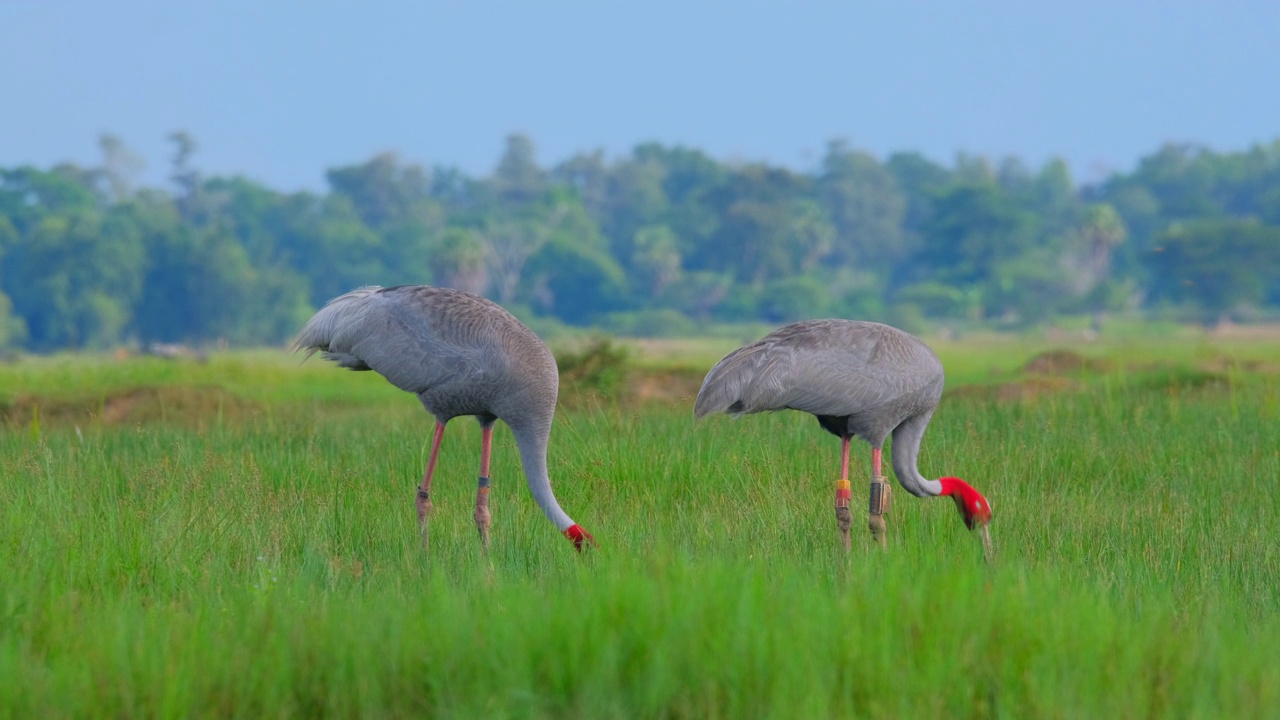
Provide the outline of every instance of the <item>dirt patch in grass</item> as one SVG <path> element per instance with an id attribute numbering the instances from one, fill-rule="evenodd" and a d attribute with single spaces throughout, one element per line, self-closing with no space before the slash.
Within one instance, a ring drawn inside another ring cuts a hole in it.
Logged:
<path id="1" fill-rule="evenodd" d="M 1280 375 L 1280 361 L 1267 361 L 1255 359 L 1239 359 L 1228 357 L 1218 357 L 1213 359 L 1199 363 L 1197 367 L 1205 372 L 1216 373 L 1229 373 L 1234 371 L 1266 375 Z"/>
<path id="2" fill-rule="evenodd" d="M 16 397 L 13 401 L 0 406 L 0 425 L 8 427 L 27 426 L 37 419 L 41 426 L 58 426 L 102 424 L 110 426 L 159 422 L 202 428 L 220 422 L 239 422 L 261 414 L 261 409 L 257 404 L 234 395 L 217 386 L 167 386 L 163 387 L 142 387 L 118 391 L 92 398 L 51 398 L 28 395 Z"/>
<path id="3" fill-rule="evenodd" d="M 1177 393 L 1193 391 L 1209 393 L 1227 392 L 1232 386 L 1231 378 L 1223 373 L 1204 370 L 1197 368 L 1161 368 L 1135 380 L 1132 385 L 1145 390 Z"/>
<path id="4" fill-rule="evenodd" d="M 1106 371 L 1109 367 L 1108 362 L 1088 358 L 1069 349 L 1053 349 L 1037 355 L 1024 365 L 1023 372 L 1032 375 L 1056 376 L 1091 371 Z"/>
<path id="5" fill-rule="evenodd" d="M 701 372 L 664 371 L 646 373 L 635 378 L 629 389 L 629 400 L 640 403 L 654 402 L 661 403 L 687 403 L 691 409 L 704 376 Z"/>
<path id="6" fill-rule="evenodd" d="M 1255 340 L 1280 340 L 1280 323 L 1256 323 L 1240 324 L 1227 322 L 1219 324 L 1208 333 L 1216 338 L 1244 339 Z"/>
<path id="7" fill-rule="evenodd" d="M 1035 377 L 1019 381 L 1005 383 L 961 386 L 945 392 L 947 397 L 990 401 L 1027 401 L 1062 393 L 1080 391 L 1084 386 L 1079 381 L 1062 377 Z"/>
<path id="8" fill-rule="evenodd" d="M 629 368 L 623 381 L 604 392 L 588 383 L 579 383 L 569 379 L 562 379 L 559 400 L 566 408 L 579 408 L 597 405 L 601 402 L 622 407 L 632 407 L 649 404 L 674 405 L 686 404 L 691 409 L 703 378 L 702 371 L 666 370 L 653 370 L 638 368 Z"/>

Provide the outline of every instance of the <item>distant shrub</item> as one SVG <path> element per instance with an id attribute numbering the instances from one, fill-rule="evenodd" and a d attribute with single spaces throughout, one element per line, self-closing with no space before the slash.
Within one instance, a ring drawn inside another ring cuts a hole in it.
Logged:
<path id="1" fill-rule="evenodd" d="M 674 308 L 611 313 L 604 318 L 603 324 L 616 334 L 631 337 L 686 337 L 696 335 L 699 327 L 692 319 Z"/>
<path id="2" fill-rule="evenodd" d="M 762 291 L 758 306 L 759 315 L 771 322 L 780 323 L 825 316 L 830 303 L 830 290 L 823 282 L 816 278 L 808 276 L 799 276 L 779 279 L 768 283 Z"/>
<path id="3" fill-rule="evenodd" d="M 535 312 L 527 305 L 513 304 L 505 308 L 540 337 L 549 342 L 559 338 L 572 335 L 574 331 L 570 326 L 553 316 L 541 315 Z"/>
<path id="4" fill-rule="evenodd" d="M 747 285 L 733 285 L 728 288 L 723 299 L 715 306 L 712 313 L 714 318 L 720 321 L 738 322 L 756 319 L 760 315 L 759 304 L 759 298 L 757 292 Z"/>
<path id="5" fill-rule="evenodd" d="M 630 352 L 628 348 L 616 342 L 610 336 L 594 336 L 578 348 L 556 354 L 561 379 L 572 385 L 578 391 L 593 392 L 613 399 L 624 386 L 628 376 Z"/>
<path id="6" fill-rule="evenodd" d="M 973 315 L 975 299 L 970 292 L 955 286 L 930 281 L 910 285 L 900 290 L 894 298 L 896 304 L 916 306 L 926 318 L 962 319 Z"/>
<path id="7" fill-rule="evenodd" d="M 828 314 L 833 317 L 878 321 L 884 321 L 888 315 L 888 310 L 879 291 L 874 288 L 859 287 L 848 291 L 840 295 L 833 303 Z"/>

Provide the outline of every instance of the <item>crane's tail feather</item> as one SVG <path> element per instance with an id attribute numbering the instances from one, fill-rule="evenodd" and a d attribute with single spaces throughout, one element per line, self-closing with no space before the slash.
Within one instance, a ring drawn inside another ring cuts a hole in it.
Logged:
<path id="1" fill-rule="evenodd" d="M 751 345 L 734 350 L 719 361 L 706 375 L 695 401 L 694 414 L 695 421 L 713 413 L 724 412 L 734 415 L 752 411 L 745 405 L 745 400 L 758 381 L 762 358 L 759 345 Z"/>
<path id="2" fill-rule="evenodd" d="M 333 361 L 344 367 L 355 369 L 368 369 L 361 360 L 344 352 L 343 348 L 350 346 L 348 340 L 365 314 L 369 298 L 382 288 L 378 286 L 366 286 L 333 298 L 306 323 L 292 343 L 292 351 L 307 350 L 304 361 L 321 350 L 325 359 Z"/>

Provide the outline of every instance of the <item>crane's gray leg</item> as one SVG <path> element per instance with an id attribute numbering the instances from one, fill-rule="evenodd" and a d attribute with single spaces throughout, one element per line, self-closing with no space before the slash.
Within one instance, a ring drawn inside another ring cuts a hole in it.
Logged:
<path id="1" fill-rule="evenodd" d="M 441 445 L 445 427 L 444 423 L 437 421 L 432 442 L 432 446 L 423 479 L 417 492 L 415 501 L 420 529 L 422 533 L 424 545 L 427 540 L 427 519 L 433 508 L 430 498 L 430 491 L 432 479 Z"/>
<path id="2" fill-rule="evenodd" d="M 870 485 L 870 495 L 868 525 L 874 540 L 879 543 L 882 548 L 887 547 L 887 534 L 884 514 L 889 510 L 891 497 L 890 486 L 882 474 L 882 452 L 880 448 L 873 448 L 872 453 L 873 475 Z"/>
<path id="3" fill-rule="evenodd" d="M 851 486 L 848 476 L 850 444 L 850 437 L 846 435 L 842 437 L 842 451 L 841 478 L 836 482 L 835 501 L 835 510 L 837 522 L 843 545 L 846 551 L 851 550 L 851 542 L 850 531 L 852 523 L 852 517 L 850 508 L 851 494 Z"/>
<path id="4" fill-rule="evenodd" d="M 493 428 L 492 424 L 482 425 L 482 439 L 481 466 L 475 505 L 475 520 L 483 548 L 487 550 L 489 545 L 489 530 L 491 522 L 491 517 L 489 509 L 489 487 L 490 483 L 489 472 L 492 435 Z"/>

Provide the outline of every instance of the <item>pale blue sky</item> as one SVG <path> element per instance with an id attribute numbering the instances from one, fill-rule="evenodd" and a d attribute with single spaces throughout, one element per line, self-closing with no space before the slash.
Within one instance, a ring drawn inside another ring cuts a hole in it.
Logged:
<path id="1" fill-rule="evenodd" d="M 97 135 L 113 131 L 148 160 L 147 182 L 160 183 L 166 171 L 169 131 L 185 128 L 200 144 L 194 163 L 208 174 L 239 173 L 281 189 L 323 188 L 325 168 L 361 162 L 384 149 L 425 165 L 456 165 L 475 176 L 489 173 L 511 131 L 532 136 L 544 167 L 595 147 L 617 157 L 645 140 L 696 147 L 722 160 L 764 160 L 804 170 L 815 167 L 828 140 L 839 136 L 882 157 L 896 150 L 917 150 L 948 164 L 959 150 L 993 157 L 1016 153 L 1035 165 L 1059 154 L 1083 182 L 1126 168 L 1165 141 L 1191 141 L 1230 151 L 1280 137 L 1280 2 L 1078 0 L 1055 3 L 1010 0 L 970 2 L 772 2 L 763 0 L 452 2 L 209 0 L 204 2 L 0 0 L 0 167 L 97 162 Z"/>

